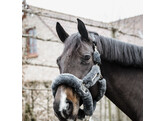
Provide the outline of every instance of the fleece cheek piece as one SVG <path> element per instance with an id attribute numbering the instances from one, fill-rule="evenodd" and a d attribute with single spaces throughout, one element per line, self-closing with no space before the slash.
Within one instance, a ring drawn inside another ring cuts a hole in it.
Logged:
<path id="1" fill-rule="evenodd" d="M 86 87 L 87 88 L 89 89 L 91 87 L 97 82 L 98 82 L 98 86 L 99 90 L 98 88 L 98 94 L 95 100 L 96 100 L 96 102 L 100 100 L 102 98 L 106 91 L 106 81 L 103 77 L 102 79 L 101 76 L 100 67 L 98 65 L 94 65 L 91 70 L 83 79 L 83 83 Z"/>
<path id="2" fill-rule="evenodd" d="M 106 88 L 106 80 L 104 78 L 100 80 L 98 80 L 99 91 L 98 89 L 98 94 L 96 98 L 97 99 L 93 99 L 97 102 L 103 97 L 104 94 L 105 96 Z"/>
<path id="3" fill-rule="evenodd" d="M 83 78 L 83 82 L 87 88 L 89 88 L 93 86 L 100 78 L 101 75 L 100 68 L 98 65 L 94 65 L 89 73 Z"/>

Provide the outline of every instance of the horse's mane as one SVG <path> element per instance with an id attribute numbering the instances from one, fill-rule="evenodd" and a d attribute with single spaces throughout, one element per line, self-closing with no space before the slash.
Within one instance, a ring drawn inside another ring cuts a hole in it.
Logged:
<path id="1" fill-rule="evenodd" d="M 101 36 L 96 36 L 97 45 L 99 49 L 101 56 L 102 54 L 102 59 L 112 62 L 115 62 L 123 65 L 130 66 L 140 67 L 143 68 L 143 47 L 135 45 L 130 44 L 128 43 L 122 42 L 112 38 L 109 38 Z"/>

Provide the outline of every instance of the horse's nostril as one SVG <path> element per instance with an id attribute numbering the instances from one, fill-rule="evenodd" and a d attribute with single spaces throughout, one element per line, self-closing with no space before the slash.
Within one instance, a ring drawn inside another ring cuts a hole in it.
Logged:
<path id="1" fill-rule="evenodd" d="M 69 110 L 70 108 L 70 104 L 68 102 L 66 105 L 66 110 Z"/>
<path id="2" fill-rule="evenodd" d="M 65 118 L 67 118 L 71 116 L 73 109 L 73 105 L 71 101 L 67 99 L 66 100 L 66 105 L 65 109 L 62 110 L 62 114 L 63 113 Z"/>
<path id="3" fill-rule="evenodd" d="M 66 102 L 67 103 L 66 107 L 66 111 L 69 116 L 71 114 L 73 109 L 73 105 L 71 101 L 67 99 Z"/>

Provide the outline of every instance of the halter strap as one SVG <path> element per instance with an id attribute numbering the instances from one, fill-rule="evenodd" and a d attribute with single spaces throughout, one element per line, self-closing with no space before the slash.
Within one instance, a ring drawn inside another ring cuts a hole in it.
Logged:
<path id="1" fill-rule="evenodd" d="M 90 33 L 90 36 L 93 43 L 93 51 L 94 49 L 93 56 L 93 60 L 95 65 L 91 68 L 90 72 L 83 78 L 83 84 L 82 82 L 83 86 L 84 86 L 89 89 L 91 87 L 97 82 L 98 82 L 98 87 L 99 85 L 98 89 L 99 88 L 97 97 L 94 99 L 93 100 L 93 106 L 92 111 L 93 113 L 96 107 L 96 103 L 102 98 L 106 91 L 106 80 L 102 77 L 100 69 L 101 61 L 100 54 L 97 49 L 97 42 L 96 44 L 94 33 Z M 78 117 L 83 117 L 84 119 L 85 115 L 85 111 L 82 111 L 82 109 L 80 109 L 78 115 Z"/>
<path id="2" fill-rule="evenodd" d="M 93 45 L 93 50 L 94 50 L 93 54 L 93 58 L 94 64 L 96 64 L 100 65 L 101 63 L 100 53 L 98 52 L 97 48 L 97 44 L 95 40 L 95 33 L 90 33 L 90 35 Z M 97 33 L 97 35 L 98 35 L 98 34 Z"/>

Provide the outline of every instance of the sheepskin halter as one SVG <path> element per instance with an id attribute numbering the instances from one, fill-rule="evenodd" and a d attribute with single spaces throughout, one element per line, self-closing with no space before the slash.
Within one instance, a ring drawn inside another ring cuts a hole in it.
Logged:
<path id="1" fill-rule="evenodd" d="M 95 40 L 94 34 L 92 33 L 90 34 L 93 42 L 93 50 L 94 50 L 93 54 L 93 58 L 94 64 L 91 69 L 89 73 L 82 79 L 80 79 L 73 75 L 68 73 L 64 73 L 59 75 L 52 83 L 52 92 L 54 97 L 55 97 L 57 89 L 59 85 L 66 85 L 73 88 L 74 91 L 79 95 L 83 102 L 83 105 L 84 109 L 79 109 L 78 117 L 80 118 L 84 118 L 86 116 L 84 115 L 90 116 L 92 115 L 96 107 L 96 103 L 102 98 L 106 91 L 106 80 L 102 77 L 99 65 L 101 64 L 101 62 L 100 53 L 98 52 Z M 99 88 L 97 97 L 95 98 L 97 99 L 92 99 L 92 96 L 89 90 L 89 88 L 93 86 L 96 83 L 98 83 Z"/>

